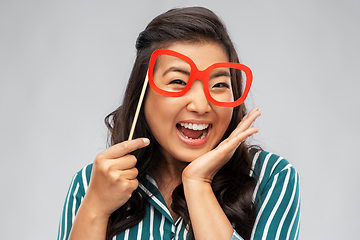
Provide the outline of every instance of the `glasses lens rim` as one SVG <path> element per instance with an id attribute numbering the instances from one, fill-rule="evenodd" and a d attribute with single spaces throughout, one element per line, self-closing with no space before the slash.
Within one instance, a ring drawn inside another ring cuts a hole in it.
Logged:
<path id="1" fill-rule="evenodd" d="M 215 63 L 211 65 L 204 70 L 200 71 L 192 60 L 192 59 L 182 54 L 172 50 L 168 49 L 156 49 L 151 55 L 148 67 L 148 74 L 149 84 L 152 89 L 159 94 L 170 97 L 179 97 L 185 94 L 191 87 L 195 79 L 203 82 L 204 90 L 206 96 L 209 101 L 214 104 L 219 106 L 228 107 L 235 107 L 241 105 L 246 99 L 249 93 L 252 84 L 253 76 L 251 69 L 245 65 L 240 63 L 227 62 L 223 62 Z M 160 88 L 154 83 L 153 74 L 154 69 L 157 58 L 161 55 L 167 55 L 177 57 L 183 60 L 189 64 L 191 69 L 189 78 L 188 83 L 185 88 L 181 91 L 177 92 L 172 92 L 164 90 Z M 244 72 L 246 77 L 246 81 L 245 87 L 240 98 L 232 102 L 222 102 L 218 101 L 211 96 L 209 89 L 208 83 L 210 74 L 213 69 L 222 67 L 235 68 Z M 207 78 L 207 81 L 203 80 Z"/>

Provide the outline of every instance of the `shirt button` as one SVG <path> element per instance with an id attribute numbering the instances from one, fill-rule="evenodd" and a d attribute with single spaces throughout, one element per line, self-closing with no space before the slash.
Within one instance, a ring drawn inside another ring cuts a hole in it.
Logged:
<path id="1" fill-rule="evenodd" d="M 169 236 L 172 240 L 173 239 L 175 235 L 175 233 L 171 232 Z"/>

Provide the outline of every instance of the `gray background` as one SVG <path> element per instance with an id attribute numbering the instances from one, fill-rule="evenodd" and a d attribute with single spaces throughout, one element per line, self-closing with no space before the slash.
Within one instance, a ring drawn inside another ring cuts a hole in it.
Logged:
<path id="1" fill-rule="evenodd" d="M 2 1 L 0 5 L 0 144 L 1 151 L 0 184 L 1 199 L 0 210 L 0 239 L 56 239 L 58 222 L 67 190 L 74 173 L 93 160 L 97 153 L 106 148 L 107 131 L 103 123 L 103 118 L 120 104 L 125 85 L 134 60 L 135 52 L 134 44 L 138 34 L 153 17 L 173 7 L 195 5 L 207 6 L 218 14 L 226 24 L 243 62 L 254 71 L 254 81 L 250 96 L 247 101 L 248 107 L 259 106 L 263 114 L 256 124 L 261 132 L 251 140 L 265 149 L 284 156 L 293 164 L 300 174 L 302 199 L 300 239 L 356 239 L 360 225 L 359 188 L 358 169 L 360 165 L 356 150 L 360 142 L 359 115 L 360 37 L 360 1 L 321 1 L 317 0 L 293 1 L 91 1 Z"/>

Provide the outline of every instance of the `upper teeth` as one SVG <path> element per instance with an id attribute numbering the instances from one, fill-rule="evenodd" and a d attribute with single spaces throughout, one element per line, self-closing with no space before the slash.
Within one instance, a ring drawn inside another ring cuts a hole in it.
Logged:
<path id="1" fill-rule="evenodd" d="M 180 125 L 186 128 L 194 130 L 203 130 L 207 128 L 208 128 L 209 124 L 203 124 L 187 123 L 180 123 Z"/>

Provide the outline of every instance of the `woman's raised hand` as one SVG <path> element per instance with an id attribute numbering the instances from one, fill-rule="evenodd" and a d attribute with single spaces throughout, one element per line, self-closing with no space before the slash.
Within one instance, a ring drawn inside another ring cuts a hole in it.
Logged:
<path id="1" fill-rule="evenodd" d="M 216 148 L 209 152 L 196 159 L 187 166 L 182 173 L 183 181 L 187 180 L 205 182 L 211 183 L 212 180 L 215 175 L 220 169 L 223 166 L 228 162 L 240 144 L 248 137 L 258 132 L 258 129 L 251 127 L 253 123 L 261 114 L 258 108 L 254 108 L 245 116 L 228 138 L 221 142 Z"/>
<path id="2" fill-rule="evenodd" d="M 94 162 L 89 186 L 77 213 L 70 233 L 69 240 L 74 240 L 83 239 L 92 240 L 105 239 L 108 221 L 111 214 L 126 203 L 131 196 L 134 190 L 138 187 L 138 183 L 137 179 L 138 171 L 135 167 L 137 161 L 136 157 L 130 154 L 134 150 L 145 147 L 149 144 L 149 140 L 145 138 L 140 138 L 135 140 L 125 141 L 115 145 L 98 154 Z"/>
<path id="3" fill-rule="evenodd" d="M 138 181 L 136 178 L 138 174 L 138 171 L 135 167 L 137 160 L 135 156 L 130 154 L 133 151 L 146 146 L 150 143 L 147 138 L 139 138 L 134 140 L 126 141 L 114 145 L 97 155 L 94 162 L 90 183 L 83 202 L 86 202 L 95 211 L 94 214 L 109 217 L 113 212 L 126 203 L 131 196 L 133 192 L 138 186 Z"/>
<path id="4" fill-rule="evenodd" d="M 232 225 L 218 202 L 211 186 L 212 180 L 215 175 L 230 159 L 240 144 L 250 136 L 259 130 L 250 126 L 261 113 L 258 108 L 254 108 L 245 116 L 228 138 L 223 141 L 214 149 L 201 156 L 193 161 L 183 170 L 182 179 L 186 201 L 196 240 L 197 239 L 230 239 L 234 231 Z"/>

